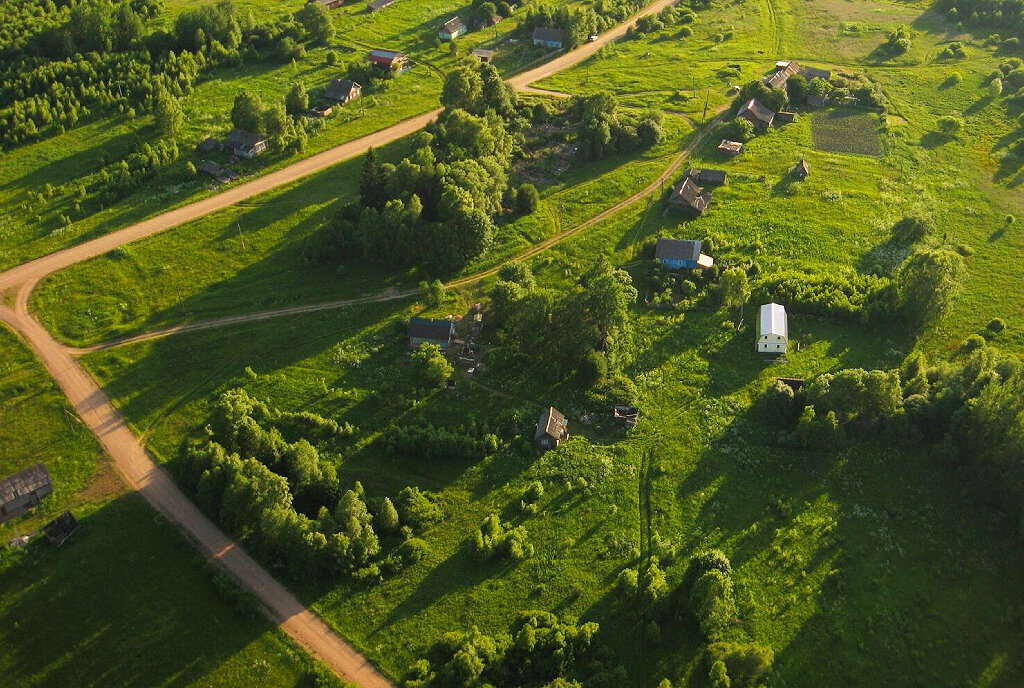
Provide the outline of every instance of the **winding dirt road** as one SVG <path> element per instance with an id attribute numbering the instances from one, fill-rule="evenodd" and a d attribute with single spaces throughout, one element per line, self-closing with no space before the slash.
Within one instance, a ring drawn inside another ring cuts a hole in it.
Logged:
<path id="1" fill-rule="evenodd" d="M 110 456 L 129 486 L 138 491 L 152 507 L 178 526 L 200 551 L 215 561 L 245 589 L 255 594 L 270 619 L 315 657 L 327 664 L 338 676 L 365 688 L 391 688 L 393 684 L 200 512 L 147 453 L 139 439 L 94 380 L 74 359 L 75 351 L 59 344 L 28 310 L 29 297 L 36 284 L 47 275 L 139 239 L 151 236 L 322 170 L 366 151 L 392 142 L 421 129 L 439 113 L 435 110 L 312 156 L 211 197 L 153 217 L 126 228 L 40 258 L 0 273 L 0 295 L 6 305 L 0 305 L 0 319 L 18 333 L 28 344 Z M 517 90 L 581 62 L 626 33 L 628 26 L 641 16 L 660 11 L 677 0 L 657 0 L 636 15 L 585 46 L 560 56 L 544 65 L 512 77 L 508 82 Z M 411 292 L 387 292 L 376 295 L 264 312 L 187 325 L 140 337 L 144 338 L 369 302 L 409 297 Z M 676 170 L 699 140 L 699 136 L 654 184 L 573 229 L 533 247 L 521 257 L 525 259 L 598 222 L 648 194 Z M 455 287 L 487 276 L 497 269 L 452 282 Z"/>

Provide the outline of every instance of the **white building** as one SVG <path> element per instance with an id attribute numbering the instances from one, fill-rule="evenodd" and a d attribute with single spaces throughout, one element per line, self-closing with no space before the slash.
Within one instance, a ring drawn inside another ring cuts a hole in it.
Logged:
<path id="1" fill-rule="evenodd" d="M 785 308 L 781 305 L 773 303 L 761 305 L 759 314 L 758 335 L 756 346 L 756 352 L 763 353 L 782 354 L 786 353 L 788 346 L 788 322 Z"/>

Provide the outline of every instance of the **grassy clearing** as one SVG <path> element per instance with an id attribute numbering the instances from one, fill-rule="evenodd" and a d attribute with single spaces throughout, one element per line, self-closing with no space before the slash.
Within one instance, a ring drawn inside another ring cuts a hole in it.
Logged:
<path id="1" fill-rule="evenodd" d="M 349 261 L 342 264 L 310 265 L 304 261 L 304 248 L 310 235 L 327 230 L 339 208 L 356 197 L 360 160 L 353 160 L 274 192 L 53 275 L 33 295 L 33 306 L 46 325 L 68 343 L 85 344 L 178 322 L 377 292 L 383 289 L 414 286 L 421 278 L 414 273 L 390 272 L 380 266 Z M 465 275 L 501 263 L 532 244 L 570 228 L 625 198 L 656 178 L 689 137 L 690 129 L 682 119 L 668 118 L 666 143 L 637 156 L 623 155 L 592 163 L 574 163 L 543 190 L 541 207 L 534 214 L 501 224 L 495 246 L 463 271 Z M 405 151 L 404 143 L 385 153 L 398 160 Z M 178 259 L 187 251 L 189 261 Z"/>
<path id="2" fill-rule="evenodd" d="M 868 114 L 849 110 L 832 110 L 825 112 L 815 113 L 812 118 L 812 137 L 815 148 L 822 151 L 877 156 L 882 154 L 882 148 L 878 133 L 878 123 L 876 118 Z"/>
<path id="3" fill-rule="evenodd" d="M 56 491 L 31 515 L 0 525 L 0 542 L 35 529 L 64 509 L 73 509 L 82 527 L 59 551 L 37 540 L 26 550 L 0 550 L 0 669 L 11 682 L 27 686 L 121 685 L 126 686 L 186 685 L 191 686 L 304 685 L 311 662 L 257 613 L 238 611 L 235 586 L 207 568 L 181 536 L 134 494 L 126 493 L 112 466 L 35 359 L 7 329 L 0 329 L 0 445 L 0 475 L 7 475 L 36 462 L 44 461 L 52 475 Z"/>

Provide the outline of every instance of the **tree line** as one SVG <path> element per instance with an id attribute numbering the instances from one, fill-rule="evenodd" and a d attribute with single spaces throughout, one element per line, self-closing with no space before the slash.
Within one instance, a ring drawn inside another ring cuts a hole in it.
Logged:
<path id="1" fill-rule="evenodd" d="M 202 75 L 220 66 L 266 61 L 287 61 L 304 55 L 303 41 L 326 42 L 334 34 L 326 9 L 315 4 L 278 19 L 257 22 L 252 13 L 239 11 L 229 0 L 187 9 L 178 16 L 171 31 L 146 29 L 162 6 L 152 0 L 90 0 L 58 5 L 49 0 L 16 0 L 14 18 L 0 30 L 13 39 L 0 48 L 0 145 L 7 147 L 70 128 L 91 114 L 116 112 L 132 114 L 151 111 L 161 91 L 177 99 L 191 92 Z"/>
<path id="2" fill-rule="evenodd" d="M 371 584 L 425 557 L 428 545 L 417 536 L 443 519 L 443 511 L 435 496 L 412 486 L 404 488 L 394 500 L 384 497 L 368 507 L 366 494 L 358 482 L 350 489 L 342 488 L 334 463 L 304 437 L 290 442 L 283 436 L 303 434 L 322 440 L 350 434 L 351 429 L 310 413 L 289 413 L 272 410 L 241 388 L 222 393 L 211 411 L 206 439 L 186 446 L 178 469 L 182 480 L 203 510 L 240 539 L 263 561 L 283 564 L 295 579 L 351 577 Z"/>

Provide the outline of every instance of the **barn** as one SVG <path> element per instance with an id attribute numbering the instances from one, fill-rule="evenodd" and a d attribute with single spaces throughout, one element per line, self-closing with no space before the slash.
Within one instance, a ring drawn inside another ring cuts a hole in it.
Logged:
<path id="1" fill-rule="evenodd" d="M 788 348 L 788 317 L 783 305 L 772 303 L 761 305 L 759 315 L 758 330 L 758 337 L 756 347 L 757 353 L 784 354 Z"/>

